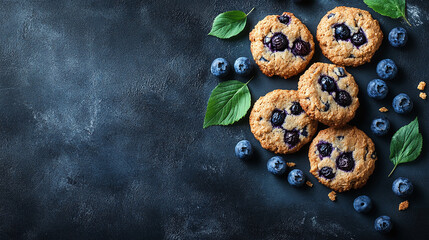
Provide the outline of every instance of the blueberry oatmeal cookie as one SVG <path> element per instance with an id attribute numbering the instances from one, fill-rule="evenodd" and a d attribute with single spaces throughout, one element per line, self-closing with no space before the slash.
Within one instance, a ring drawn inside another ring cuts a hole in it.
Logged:
<path id="1" fill-rule="evenodd" d="M 303 71 L 313 56 L 315 47 L 312 35 L 305 25 L 291 13 L 285 12 L 281 15 L 271 15 L 267 16 L 255 26 L 255 28 L 250 32 L 249 37 L 251 44 L 251 51 L 254 59 L 262 72 L 268 76 L 278 75 L 286 79 Z"/>
<path id="2" fill-rule="evenodd" d="M 372 57 L 381 44 L 383 39 L 383 34 L 380 28 L 378 21 L 372 18 L 371 14 L 367 11 L 355 8 L 347 7 L 341 6 L 343 7 L 337 7 L 327 13 L 321 20 L 317 28 L 317 40 L 319 41 L 320 47 L 324 55 L 335 64 L 347 66 L 358 66 L 371 61 Z"/>
<path id="3" fill-rule="evenodd" d="M 369 177 L 373 173 L 375 166 L 375 162 L 377 158 L 374 144 L 370 138 L 362 131 L 355 127 L 347 126 L 341 128 L 330 128 L 320 131 L 311 143 L 308 155 L 310 163 L 310 171 L 321 183 L 334 190 L 340 192 L 349 190 L 359 188 L 365 185 Z"/>
<path id="4" fill-rule="evenodd" d="M 349 73 L 342 67 L 331 64 L 323 63 L 313 63 L 310 67 L 300 78 L 298 85 L 300 103 L 306 113 L 312 118 L 321 122 L 326 125 L 333 126 L 340 126 L 344 125 L 354 117 L 356 111 L 359 106 L 358 93 L 359 89 L 352 75 Z"/>
<path id="5" fill-rule="evenodd" d="M 296 152 L 304 145 L 310 141 L 317 129 L 317 121 L 310 119 L 299 104 L 298 92 L 293 90 L 275 90 L 258 99 L 251 112 L 249 121 L 252 132 L 257 140 L 261 143 L 262 147 L 278 154 L 284 154 Z"/>

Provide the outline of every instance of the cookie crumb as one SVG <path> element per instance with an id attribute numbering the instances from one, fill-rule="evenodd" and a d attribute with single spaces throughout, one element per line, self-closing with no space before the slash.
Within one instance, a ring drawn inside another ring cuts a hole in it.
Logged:
<path id="1" fill-rule="evenodd" d="M 313 185 L 310 181 L 306 181 L 306 185 L 310 187 L 314 186 Z"/>
<path id="2" fill-rule="evenodd" d="M 417 89 L 423 91 L 424 90 L 426 86 L 426 82 L 422 81 L 418 84 L 418 85 Z"/>
<path id="3" fill-rule="evenodd" d="M 385 107 L 381 107 L 379 110 L 379 111 L 385 113 L 383 112 L 388 112 L 388 109 Z"/>
<path id="4" fill-rule="evenodd" d="M 288 162 L 285 164 L 289 167 L 294 167 L 297 165 L 293 162 Z"/>
<path id="5" fill-rule="evenodd" d="M 336 192 L 335 191 L 331 191 L 328 195 L 329 199 L 332 201 L 336 201 Z"/>
<path id="6" fill-rule="evenodd" d="M 402 202 L 399 204 L 399 211 L 401 211 L 406 210 L 409 206 L 409 201 L 407 200 Z"/>
<path id="7" fill-rule="evenodd" d="M 423 92 L 422 91 L 419 95 L 420 98 L 425 100 L 427 98 L 427 94 Z"/>

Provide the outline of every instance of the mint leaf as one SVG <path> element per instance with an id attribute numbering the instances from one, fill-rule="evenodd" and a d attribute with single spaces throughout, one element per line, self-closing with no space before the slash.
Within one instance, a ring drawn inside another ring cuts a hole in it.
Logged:
<path id="1" fill-rule="evenodd" d="M 422 148 L 423 140 L 422 135 L 419 131 L 418 117 L 416 117 L 411 123 L 402 127 L 393 135 L 390 146 L 390 159 L 395 166 L 389 175 L 389 178 L 399 164 L 405 163 L 413 161 L 420 155 Z"/>
<path id="2" fill-rule="evenodd" d="M 219 84 L 213 90 L 209 99 L 205 117 L 203 127 L 204 128 L 214 125 L 228 125 L 233 123 L 239 120 L 245 116 L 251 104 L 251 95 L 246 83 L 241 82 L 236 80 L 229 80 L 231 81 L 226 81 Z"/>
<path id="3" fill-rule="evenodd" d="M 209 35 L 217 37 L 223 39 L 227 39 L 237 35 L 243 30 L 245 26 L 247 21 L 247 17 L 253 10 L 253 9 L 247 14 L 241 11 L 230 11 L 219 14 L 214 20 L 211 31 L 210 31 Z"/>
<path id="4" fill-rule="evenodd" d="M 378 13 L 384 16 L 387 16 L 395 19 L 401 17 L 403 17 L 407 23 L 411 26 L 411 25 L 407 19 L 405 14 L 406 4 L 405 0 L 364 0 L 365 3 L 371 8 Z"/>

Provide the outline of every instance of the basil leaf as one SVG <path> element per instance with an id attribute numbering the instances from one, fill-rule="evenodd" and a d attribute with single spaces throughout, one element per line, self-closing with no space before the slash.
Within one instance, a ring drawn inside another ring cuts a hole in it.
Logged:
<path id="1" fill-rule="evenodd" d="M 422 148 L 423 140 L 422 135 L 419 131 L 418 117 L 410 123 L 402 127 L 393 135 L 390 146 L 390 159 L 394 165 L 393 169 L 389 175 L 390 176 L 399 164 L 405 163 L 413 161 L 420 155 Z"/>
<path id="2" fill-rule="evenodd" d="M 406 4 L 405 0 L 364 0 L 365 3 L 371 8 L 378 13 L 384 16 L 386 16 L 397 19 L 395 18 L 403 17 L 407 23 L 411 26 L 411 25 L 407 19 L 405 14 Z"/>
<path id="3" fill-rule="evenodd" d="M 204 120 L 203 128 L 205 128 L 214 125 L 228 125 L 233 123 L 239 120 L 245 116 L 251 104 L 251 95 L 246 83 L 241 82 L 236 80 L 230 80 L 218 84 L 212 92 L 208 102 L 206 113 Z"/>
<path id="4" fill-rule="evenodd" d="M 247 20 L 247 16 L 244 12 L 240 11 L 229 11 L 220 14 L 215 18 L 209 35 L 217 37 L 223 39 L 227 39 L 237 35 L 243 30 L 246 24 Z"/>

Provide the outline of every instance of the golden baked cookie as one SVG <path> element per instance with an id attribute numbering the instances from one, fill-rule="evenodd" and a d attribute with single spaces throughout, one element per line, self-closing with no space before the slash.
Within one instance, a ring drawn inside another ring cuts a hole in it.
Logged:
<path id="1" fill-rule="evenodd" d="M 375 166 L 375 162 L 377 158 L 374 144 L 370 138 L 362 131 L 355 127 L 350 126 L 346 126 L 341 128 L 330 128 L 320 131 L 310 145 L 308 155 L 310 163 L 310 171 L 319 181 L 319 182 L 332 189 L 339 192 L 359 188 L 365 185 L 369 177 L 373 173 Z"/>
<path id="2" fill-rule="evenodd" d="M 306 26 L 297 18 L 291 13 L 285 12 L 281 15 L 269 15 L 259 22 L 249 34 L 249 38 L 251 42 L 251 51 L 254 59 L 262 72 L 268 76 L 278 75 L 286 79 L 303 71 L 313 56 L 315 46 L 312 35 Z"/>
<path id="3" fill-rule="evenodd" d="M 300 106 L 299 101 L 298 92 L 293 90 L 275 90 L 259 98 L 254 105 L 250 115 L 249 121 L 251 130 L 257 140 L 261 143 L 262 147 L 278 154 L 284 154 L 296 152 L 304 145 L 311 140 L 317 129 L 317 121 L 310 119 Z"/>
<path id="4" fill-rule="evenodd" d="M 374 54 L 381 45 L 383 38 L 383 34 L 380 28 L 378 21 L 372 18 L 371 14 L 367 11 L 355 8 L 340 6 L 342 7 L 337 7 L 327 13 L 321 20 L 317 28 L 317 39 L 324 55 L 331 61 L 336 64 L 344 66 L 358 66 L 363 64 L 369 62 Z"/>
<path id="5" fill-rule="evenodd" d="M 300 78 L 298 85 L 300 103 L 306 113 L 312 118 L 321 122 L 326 125 L 333 126 L 342 126 L 354 118 L 356 110 L 359 106 L 358 92 L 359 90 L 353 76 L 342 67 L 331 64 L 323 63 L 313 63 Z"/>

